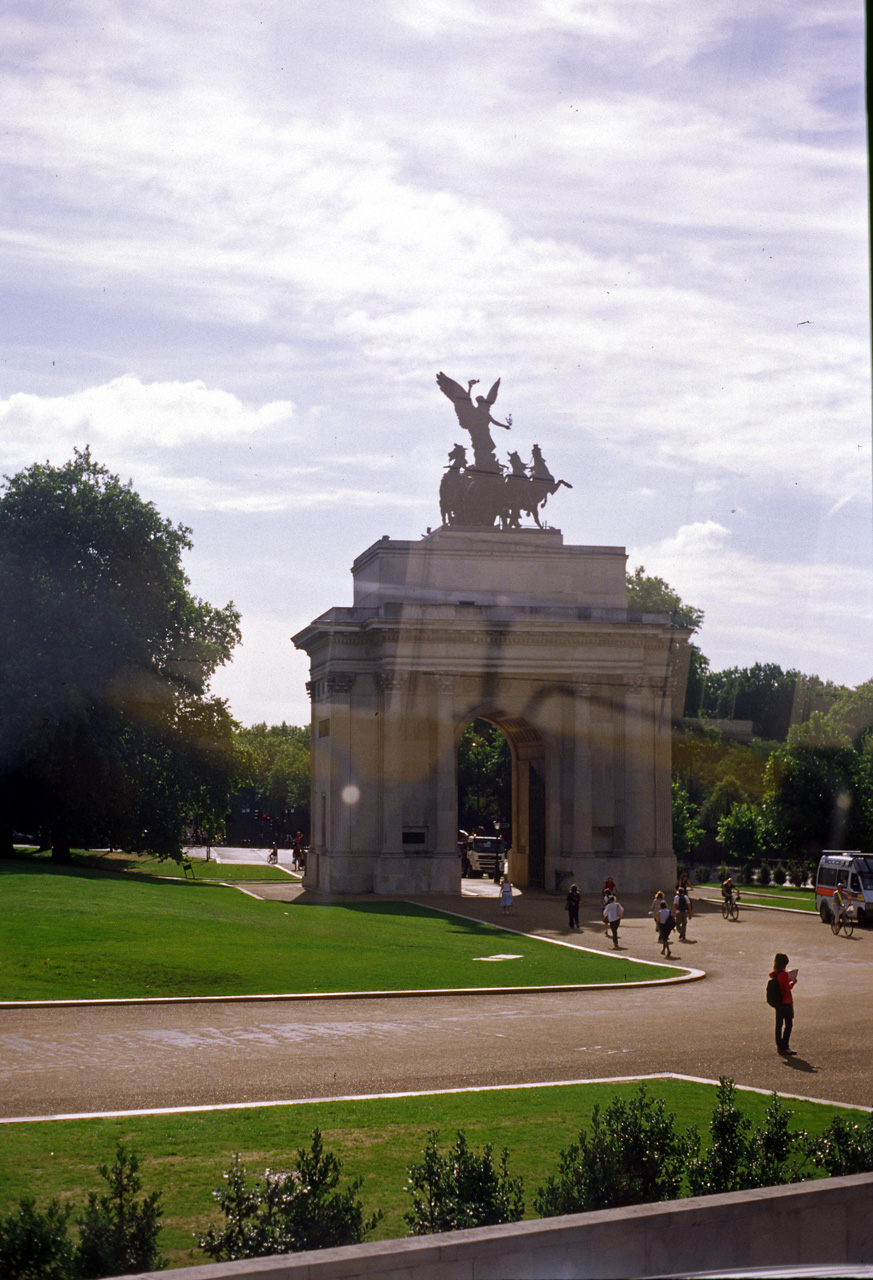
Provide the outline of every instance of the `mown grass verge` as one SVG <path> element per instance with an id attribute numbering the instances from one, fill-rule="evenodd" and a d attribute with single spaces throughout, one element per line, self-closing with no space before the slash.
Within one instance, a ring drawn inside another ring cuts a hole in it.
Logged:
<path id="1" fill-rule="evenodd" d="M 489 1091 L 361 1101 L 312 1103 L 231 1111 L 76 1121 L 4 1124 L 0 1128 L 0 1215 L 11 1211 L 23 1195 L 33 1195 L 41 1206 L 53 1195 L 80 1205 L 100 1183 L 97 1165 L 110 1161 L 118 1140 L 137 1150 L 145 1190 L 162 1189 L 165 1211 L 162 1250 L 175 1267 L 207 1262 L 193 1238 L 221 1217 L 211 1199 L 234 1152 L 239 1152 L 253 1176 L 261 1177 L 266 1168 L 291 1168 L 297 1148 L 307 1146 L 311 1130 L 320 1127 L 327 1147 L 342 1156 L 345 1177 L 363 1176 L 362 1198 L 368 1211 L 380 1207 L 386 1213 L 373 1238 L 390 1238 L 405 1235 L 402 1213 L 411 1206 L 403 1188 L 409 1163 L 420 1158 L 429 1129 L 439 1129 L 444 1149 L 463 1128 L 471 1144 L 493 1143 L 497 1152 L 508 1147 L 512 1176 L 524 1176 L 527 1216 L 531 1216 L 534 1193 L 556 1167 L 560 1150 L 576 1139 L 581 1125 L 588 1126 L 595 1103 L 604 1108 L 615 1095 L 631 1098 L 638 1085 L 606 1083 Z M 706 1145 L 707 1128 L 715 1099 L 715 1087 L 682 1081 L 658 1080 L 646 1085 L 652 1097 L 664 1099 L 682 1128 L 696 1124 Z M 792 1126 L 820 1134 L 836 1113 L 857 1120 L 862 1114 L 803 1101 L 791 1102 Z M 756 1126 L 763 1120 L 767 1097 L 740 1091 L 738 1103 Z"/>
<path id="2" fill-rule="evenodd" d="M 413 904 L 385 901 L 327 904 L 304 895 L 293 902 L 261 901 L 213 883 L 125 879 L 90 868 L 59 868 L 39 862 L 0 862 L 0 880 L 4 917 L 4 962 L 0 972 L 0 1000 L 135 998 L 171 996 L 247 995 L 608 983 L 617 985 L 676 976 L 677 969 L 556 945 Z M 483 957 L 511 954 L 519 959 L 483 963 Z"/>
<path id="3" fill-rule="evenodd" d="M 122 875 L 126 878 L 167 879 L 185 880 L 186 876 L 181 864 L 173 860 L 113 852 L 73 850 L 73 866 Z M 191 859 L 192 874 L 195 880 L 241 883 L 249 881 L 262 881 L 293 882 L 292 877 L 285 871 L 267 863 L 220 863 L 216 856 L 207 861 L 196 857 Z M 46 866 L 53 866 L 50 854 L 19 850 L 19 859 L 30 861 Z"/>

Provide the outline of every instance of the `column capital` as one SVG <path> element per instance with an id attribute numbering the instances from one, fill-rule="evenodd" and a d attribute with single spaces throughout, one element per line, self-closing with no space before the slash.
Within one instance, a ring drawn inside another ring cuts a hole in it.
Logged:
<path id="1" fill-rule="evenodd" d="M 409 682 L 409 674 L 395 671 L 378 671 L 375 676 L 377 688 L 383 693 L 387 693 L 404 690 L 407 686 Z"/>
<path id="2" fill-rule="evenodd" d="M 352 672 L 337 672 L 331 674 L 325 678 L 326 693 L 330 696 L 337 694 L 345 694 L 350 692 L 354 685 L 356 678 L 356 673 Z"/>

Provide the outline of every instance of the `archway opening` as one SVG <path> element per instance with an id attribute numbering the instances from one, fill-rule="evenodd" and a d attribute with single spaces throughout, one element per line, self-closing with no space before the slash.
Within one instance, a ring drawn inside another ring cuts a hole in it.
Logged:
<path id="1" fill-rule="evenodd" d="M 463 858 L 464 874 L 487 875 L 502 870 L 505 856 L 512 880 L 522 886 L 543 887 L 545 878 L 546 842 L 546 790 L 545 745 L 539 732 L 524 719 L 489 714 L 475 719 L 464 730 L 458 746 L 458 799 L 459 841 L 463 840 L 470 854 L 481 852 L 484 856 Z M 475 841 L 487 842 L 479 851 Z"/>
<path id="2" fill-rule="evenodd" d="M 508 740 L 500 730 L 487 719 L 475 719 L 468 725 L 461 736 L 457 757 L 459 842 L 465 841 L 466 847 L 462 852 L 463 875 L 479 878 L 485 875 L 497 876 L 503 872 L 506 852 L 511 844 L 512 784 L 512 757 Z"/>

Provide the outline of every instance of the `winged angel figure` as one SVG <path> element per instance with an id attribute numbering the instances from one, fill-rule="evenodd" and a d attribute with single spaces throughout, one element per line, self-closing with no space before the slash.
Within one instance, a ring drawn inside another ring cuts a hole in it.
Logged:
<path id="1" fill-rule="evenodd" d="M 499 422 L 491 416 L 491 409 L 496 400 L 500 383 L 499 378 L 493 385 L 487 397 L 477 396 L 474 404 L 471 394 L 472 387 L 478 383 L 478 379 L 469 380 L 467 390 L 440 371 L 436 379 L 440 390 L 452 401 L 460 424 L 470 434 L 476 467 L 484 471 L 499 472 L 494 442 L 489 429 L 490 424 L 509 430 L 512 424 L 512 417 L 508 414 L 506 422 Z"/>

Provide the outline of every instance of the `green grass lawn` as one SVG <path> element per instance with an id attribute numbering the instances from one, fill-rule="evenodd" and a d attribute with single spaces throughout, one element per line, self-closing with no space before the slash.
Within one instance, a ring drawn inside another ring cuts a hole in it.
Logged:
<path id="1" fill-rule="evenodd" d="M 74 866 L 134 877 L 182 879 L 186 878 L 181 864 L 171 860 L 128 854 L 75 850 L 73 854 Z M 265 862 L 257 864 L 221 863 L 213 858 L 208 862 L 194 857 L 191 861 L 194 879 L 201 880 L 241 883 L 249 881 L 274 881 L 293 882 L 299 878 Z M 21 859 L 52 866 L 51 857 L 48 853 L 33 856 L 22 849 Z"/>
<path id="2" fill-rule="evenodd" d="M 401 1214 L 410 1204 L 403 1190 L 408 1163 L 420 1159 L 428 1130 L 438 1128 L 444 1150 L 462 1127 L 478 1150 L 486 1141 L 510 1151 L 510 1173 L 523 1176 L 528 1217 L 536 1190 L 555 1169 L 559 1152 L 577 1137 L 580 1125 L 588 1125 L 595 1102 L 605 1107 L 615 1094 L 629 1097 L 639 1086 L 603 1084 L 543 1087 L 369 1101 L 333 1102 L 161 1116 L 0 1125 L 0 1215 L 10 1212 L 24 1194 L 34 1196 L 41 1207 L 53 1194 L 81 1206 L 90 1190 L 104 1189 L 96 1166 L 111 1161 L 117 1140 L 134 1147 L 140 1159 L 144 1190 L 162 1189 L 165 1211 L 162 1249 L 174 1267 L 207 1263 L 192 1237 L 221 1219 L 211 1196 L 234 1152 L 240 1152 L 252 1176 L 261 1177 L 266 1169 L 291 1168 L 297 1148 L 307 1145 L 312 1129 L 320 1127 L 327 1147 L 342 1156 L 345 1178 L 362 1175 L 361 1195 L 368 1212 L 380 1206 L 386 1213 L 373 1238 L 390 1238 L 406 1234 Z M 653 1081 L 647 1086 L 652 1096 L 664 1099 L 682 1127 L 695 1123 L 704 1139 L 715 1098 L 715 1087 L 682 1081 Z M 793 1127 L 819 1133 L 838 1110 L 809 1102 L 790 1102 Z M 739 1092 L 738 1102 L 755 1124 L 761 1121 L 768 1100 L 764 1096 Z M 839 1109 L 839 1114 L 858 1120 L 861 1115 Z"/>
<path id="3" fill-rule="evenodd" d="M 641 964 L 603 952 L 595 954 L 512 933 L 412 904 L 379 900 L 330 905 L 304 896 L 293 903 L 262 901 L 216 884 L 112 875 L 88 868 L 58 868 L 47 861 L 0 862 L 3 929 L 0 956 L 0 1000 L 23 1000 L 258 994 L 639 982 L 676 975 L 675 967 Z M 520 959 L 483 963 L 481 958 L 498 954 L 518 955 Z"/>

